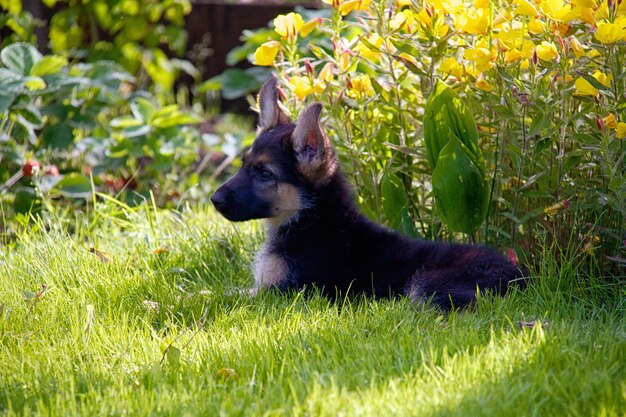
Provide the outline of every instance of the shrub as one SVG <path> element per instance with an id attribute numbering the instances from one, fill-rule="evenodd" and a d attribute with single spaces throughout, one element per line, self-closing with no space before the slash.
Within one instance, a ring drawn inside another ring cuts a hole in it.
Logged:
<path id="1" fill-rule="evenodd" d="M 180 110 L 177 105 L 162 106 L 149 92 L 132 88 L 133 77 L 116 64 L 109 61 L 70 64 L 64 57 L 57 55 L 42 56 L 31 44 L 15 43 L 0 51 L 0 158 L 0 191 L 4 191 L 21 179 L 20 172 L 27 178 L 21 182 L 13 202 L 16 211 L 29 211 L 42 195 L 52 193 L 75 197 L 87 197 L 92 189 L 90 173 L 97 184 L 116 192 L 129 187 L 145 194 L 167 184 L 166 175 L 176 177 L 178 172 L 186 170 L 196 161 L 200 138 L 199 131 L 187 125 L 200 121 L 193 113 Z M 38 172 L 26 167 L 37 166 L 36 160 L 44 161 L 49 165 Z M 173 183 L 179 182 L 179 178 L 171 178 Z"/>
<path id="2" fill-rule="evenodd" d="M 75 60 L 77 59 L 89 62 L 104 61 L 114 61 L 136 77 L 136 84 L 143 89 L 152 83 L 165 93 L 171 91 L 177 77 L 182 71 L 198 79 L 200 74 L 188 61 L 169 57 L 168 55 L 180 56 L 184 54 L 187 43 L 187 33 L 184 28 L 184 17 L 191 12 L 191 3 L 187 0 L 171 0 L 167 2 L 144 0 L 43 0 L 44 5 L 55 10 L 49 24 L 49 47 L 53 53 Z M 35 42 L 34 29 L 38 22 L 28 10 L 23 10 L 22 0 L 0 0 L 0 10 L 7 11 L 0 16 L 0 29 L 6 28 L 10 34 L 3 42 L 2 47 L 18 41 Z"/>
<path id="3" fill-rule="evenodd" d="M 625 145 L 626 125 L 624 58 L 626 54 L 626 2 L 583 0 L 505 0 L 469 2 L 458 0 L 407 1 L 332 0 L 331 10 L 313 16 L 306 11 L 279 16 L 273 21 L 274 31 L 263 38 L 248 32 L 243 50 L 250 51 L 249 59 L 259 66 L 272 66 L 286 94 L 285 108 L 294 117 L 309 99 L 326 103 L 325 124 L 356 184 L 361 205 L 370 216 L 406 232 L 430 236 L 459 237 L 433 201 L 437 172 L 427 158 L 424 106 L 439 78 L 453 88 L 470 109 L 477 123 L 479 148 L 484 156 L 484 178 L 488 191 L 487 209 L 476 239 L 534 253 L 538 237 L 543 234 L 563 244 L 572 236 L 580 241 L 580 251 L 595 255 L 596 262 L 613 268 L 624 262 L 626 207 Z"/>

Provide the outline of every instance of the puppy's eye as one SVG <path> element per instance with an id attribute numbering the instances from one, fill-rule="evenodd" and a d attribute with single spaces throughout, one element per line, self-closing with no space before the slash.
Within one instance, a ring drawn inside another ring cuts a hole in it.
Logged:
<path id="1" fill-rule="evenodd" d="M 259 168 L 257 172 L 258 172 L 258 175 L 262 180 L 267 181 L 274 179 L 274 174 L 270 171 L 266 169 L 262 168 Z"/>

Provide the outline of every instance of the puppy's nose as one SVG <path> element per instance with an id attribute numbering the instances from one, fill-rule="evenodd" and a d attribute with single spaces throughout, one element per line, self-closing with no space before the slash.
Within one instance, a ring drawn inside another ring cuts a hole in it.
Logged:
<path id="1" fill-rule="evenodd" d="M 211 196 L 211 201 L 216 208 L 218 210 L 222 208 L 226 205 L 229 193 L 229 192 L 221 188 L 220 188 Z"/>

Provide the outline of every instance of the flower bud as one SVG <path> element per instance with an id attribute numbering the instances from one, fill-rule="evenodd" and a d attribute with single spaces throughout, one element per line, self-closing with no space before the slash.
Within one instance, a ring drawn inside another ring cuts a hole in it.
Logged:
<path id="1" fill-rule="evenodd" d="M 305 64 L 306 71 L 309 76 L 314 76 L 314 70 L 310 63 L 308 59 L 304 61 L 304 66 Z"/>
<path id="2" fill-rule="evenodd" d="M 603 119 L 599 116 L 596 116 L 596 124 L 599 130 L 601 131 L 605 130 L 603 129 L 605 128 Z"/>

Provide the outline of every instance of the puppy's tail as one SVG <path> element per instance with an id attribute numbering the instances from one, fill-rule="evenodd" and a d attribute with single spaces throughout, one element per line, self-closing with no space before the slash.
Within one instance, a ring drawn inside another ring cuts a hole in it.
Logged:
<path id="1" fill-rule="evenodd" d="M 477 289 L 482 292 L 487 291 L 496 294 L 504 294 L 510 285 L 525 287 L 526 281 L 522 272 L 518 267 L 502 255 L 488 248 L 468 246 L 466 247 L 453 247 L 451 255 L 457 257 L 448 263 L 442 263 L 438 266 L 421 269 L 414 274 L 409 285 L 409 295 L 415 302 L 425 302 L 429 300 L 435 305 L 445 310 L 449 310 L 453 308 L 462 308 L 472 304 L 476 301 Z"/>

